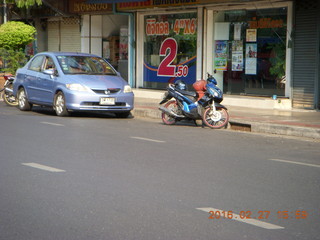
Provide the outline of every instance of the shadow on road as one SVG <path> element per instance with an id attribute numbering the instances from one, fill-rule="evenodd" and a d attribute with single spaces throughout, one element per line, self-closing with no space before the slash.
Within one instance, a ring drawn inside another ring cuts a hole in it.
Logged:
<path id="1" fill-rule="evenodd" d="M 82 111 L 84 112 L 70 112 L 70 116 L 68 117 L 87 118 L 111 118 L 122 119 L 121 117 L 117 117 L 116 115 L 112 113 L 102 112 Z M 55 116 L 57 117 L 55 112 L 51 107 L 39 106 L 33 106 L 31 112 L 51 116 Z M 130 119 L 134 118 L 132 114 L 130 114 L 128 118 L 124 118 L 126 119 Z"/>

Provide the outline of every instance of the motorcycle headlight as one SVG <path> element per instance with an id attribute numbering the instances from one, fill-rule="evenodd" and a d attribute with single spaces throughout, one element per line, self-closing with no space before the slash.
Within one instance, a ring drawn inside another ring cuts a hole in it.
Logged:
<path id="1" fill-rule="evenodd" d="M 79 91 L 86 92 L 90 91 L 90 88 L 87 87 L 80 84 L 74 83 L 72 84 L 66 84 L 66 87 L 70 90 L 75 91 Z"/>
<path id="2" fill-rule="evenodd" d="M 131 93 L 132 92 L 132 88 L 128 85 L 125 85 L 124 88 L 124 93 Z"/>
<path id="3" fill-rule="evenodd" d="M 213 92 L 214 97 L 218 97 L 219 95 L 219 94 L 215 89 Z"/>

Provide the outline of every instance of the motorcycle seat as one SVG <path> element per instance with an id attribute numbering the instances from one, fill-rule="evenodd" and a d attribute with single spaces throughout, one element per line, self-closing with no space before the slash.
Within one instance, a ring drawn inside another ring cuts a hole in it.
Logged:
<path id="1" fill-rule="evenodd" d="M 196 92 L 190 91 L 181 90 L 176 88 L 176 92 L 177 91 L 186 96 L 188 96 L 195 97 L 195 99 L 198 95 Z"/>

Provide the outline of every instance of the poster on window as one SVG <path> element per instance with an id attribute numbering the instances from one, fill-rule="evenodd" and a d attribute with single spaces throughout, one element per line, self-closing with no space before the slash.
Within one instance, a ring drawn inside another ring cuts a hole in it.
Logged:
<path id="1" fill-rule="evenodd" d="M 214 61 L 215 69 L 221 71 L 227 71 L 227 45 L 228 41 L 220 40 L 216 41 L 215 42 L 215 59 Z"/>
<path id="2" fill-rule="evenodd" d="M 246 42 L 256 42 L 257 40 L 257 29 L 247 29 L 246 32 Z"/>
<path id="3" fill-rule="evenodd" d="M 241 41 L 232 41 L 232 71 L 243 71 L 243 42 Z"/>
<path id="4" fill-rule="evenodd" d="M 249 44 L 246 44 L 246 52 L 245 69 L 245 74 L 250 75 L 256 75 L 257 73 L 257 44 L 253 43 Z"/>
<path id="5" fill-rule="evenodd" d="M 181 79 L 188 84 L 193 84 L 196 80 L 196 68 L 197 36 L 197 13 L 183 13 L 180 14 L 150 15 L 145 17 L 145 31 L 144 54 L 144 87 L 163 88 L 164 84 L 176 82 L 177 80 Z"/>

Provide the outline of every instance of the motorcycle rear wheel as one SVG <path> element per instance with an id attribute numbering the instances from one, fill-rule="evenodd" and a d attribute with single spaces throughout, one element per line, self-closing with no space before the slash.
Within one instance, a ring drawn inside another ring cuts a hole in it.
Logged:
<path id="1" fill-rule="evenodd" d="M 205 125 L 213 129 L 219 129 L 225 127 L 228 123 L 229 119 L 229 115 L 226 109 L 218 107 L 217 106 L 216 111 L 213 111 L 211 107 L 210 107 L 206 109 L 205 110 L 203 114 L 203 121 Z"/>
<path id="2" fill-rule="evenodd" d="M 162 112 L 162 120 L 164 124 L 169 125 L 173 125 L 177 122 L 176 118 L 173 117 L 164 112 Z M 179 109 L 177 102 L 174 100 L 172 100 L 168 102 L 164 105 L 164 107 L 177 114 L 178 114 L 178 107 Z"/>
<path id="3" fill-rule="evenodd" d="M 18 102 L 17 100 L 12 93 L 8 92 L 5 91 L 7 90 L 4 90 L 3 95 L 3 99 L 6 104 L 10 106 L 18 106 Z M 10 84 L 6 87 L 12 89 L 13 85 L 12 87 L 12 84 Z"/>

